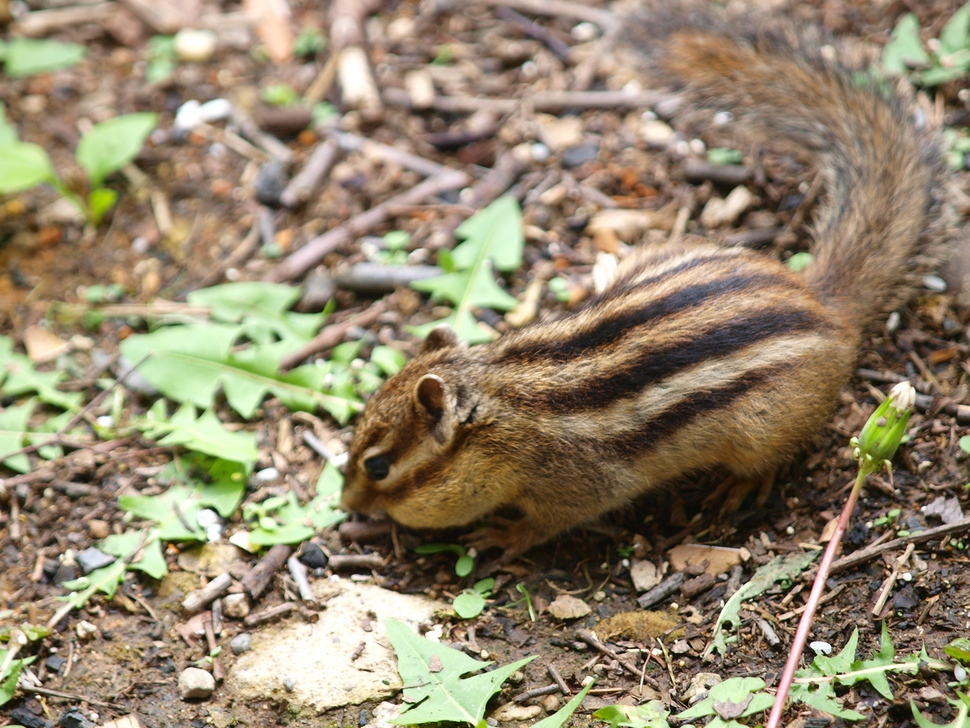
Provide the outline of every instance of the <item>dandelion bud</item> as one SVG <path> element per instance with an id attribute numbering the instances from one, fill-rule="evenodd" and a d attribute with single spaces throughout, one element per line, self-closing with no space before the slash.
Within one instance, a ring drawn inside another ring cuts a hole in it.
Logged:
<path id="1" fill-rule="evenodd" d="M 878 466 L 892 458 L 904 437 L 907 424 L 915 402 L 916 391 L 909 382 L 901 382 L 893 387 L 887 397 L 875 410 L 863 428 L 858 438 L 853 438 L 851 444 L 856 447 L 855 456 L 863 460 L 864 464 Z"/>

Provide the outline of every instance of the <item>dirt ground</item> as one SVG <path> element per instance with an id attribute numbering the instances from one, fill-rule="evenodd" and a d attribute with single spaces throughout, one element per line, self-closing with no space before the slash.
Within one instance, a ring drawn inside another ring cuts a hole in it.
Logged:
<path id="1" fill-rule="evenodd" d="M 583 725 L 597 706 L 658 697 L 681 709 L 692 675 L 759 675 L 776 684 L 810 583 L 777 586 L 743 608 L 736 642 L 725 658 L 708 663 L 702 656 L 726 591 L 772 557 L 818 544 L 827 523 L 837 516 L 855 472 L 848 443 L 877 403 L 871 391 L 906 377 L 925 396 L 892 480 L 874 475 L 854 514 L 843 553 L 941 523 L 922 509 L 943 496 L 967 509 L 967 463 L 957 441 L 969 432 L 956 406 L 968 404 L 970 311 L 958 307 L 952 294 L 926 292 L 866 345 L 857 376 L 819 444 L 784 471 L 768 503 L 713 522 L 701 508 L 705 482 L 639 503 L 599 525 L 569 533 L 500 569 L 491 608 L 475 620 L 446 619 L 448 640 L 485 649 L 499 662 L 539 654 L 495 704 L 551 683 L 547 666 L 555 666 L 575 693 L 583 674 L 599 674 L 596 690 L 574 720 Z M 257 51 L 249 26 L 224 23 L 215 55 L 204 63 L 179 63 L 169 81 L 148 84 L 144 77 L 151 33 L 117 5 L 118 18 L 57 29 L 49 37 L 86 44 L 88 58 L 73 68 L 15 81 L 0 75 L 0 97 L 22 140 L 42 144 L 58 169 L 73 170 L 72 151 L 85 123 L 133 111 L 157 111 L 162 121 L 131 172 L 112 179 L 122 199 L 109 224 L 93 233 L 58 216 L 49 188 L 0 199 L 0 331 L 15 338 L 40 321 L 66 338 L 85 337 L 71 355 L 78 388 L 91 396 L 120 340 L 145 324 L 141 318 L 84 319 L 92 285 L 117 284 L 118 303 L 130 304 L 135 316 L 156 298 L 178 301 L 200 285 L 273 277 L 285 256 L 326 231 L 419 183 L 422 175 L 378 154 L 345 151 L 307 203 L 291 209 L 261 205 L 254 189 L 267 155 L 220 122 L 178 137 L 171 129 L 175 112 L 188 99 L 228 98 L 283 138 L 299 171 L 326 134 L 267 123 L 259 90 L 284 83 L 303 94 L 327 67 L 328 53 L 278 64 Z M 686 148 L 649 146 L 638 134 L 642 109 L 582 108 L 537 111 L 530 101 L 469 111 L 419 110 L 400 103 L 408 72 L 428 68 L 441 96 L 521 99 L 567 90 L 616 91 L 637 78 L 627 55 L 568 9 L 553 16 L 511 13 L 505 3 L 388 0 L 366 24 L 368 54 L 386 105 L 376 114 L 347 108 L 335 82 L 324 89 L 344 131 L 471 174 L 475 191 L 491 199 L 508 190 L 520 199 L 527 228 L 526 264 L 506 282 L 520 299 L 530 280 L 553 272 L 571 282 L 567 294 L 578 301 L 592 290 L 592 266 L 612 242 L 588 234 L 587 221 L 606 204 L 633 209 L 690 209 L 690 230 L 709 198 L 726 195 L 737 184 L 685 173 L 685 159 L 704 157 L 685 129 Z M 365 725 L 374 705 L 349 706 L 318 717 L 295 713 L 283 702 L 242 703 L 220 687 L 203 703 L 185 703 L 176 696 L 176 676 L 207 653 L 206 643 L 181 638 L 181 598 L 202 579 L 171 545 L 166 554 L 172 574 L 160 583 L 130 576 L 113 602 L 96 599 L 61 622 L 56 633 L 33 652 L 43 692 L 24 692 L 0 710 L 0 724 L 52 725 L 74 708 L 107 720 L 135 713 L 145 727 L 218 725 Z M 143 488 L 172 452 L 133 437 L 106 450 L 79 449 L 25 477 L 0 470 L 0 611 L 9 610 L 7 624 L 47 620 L 63 591 L 42 568 L 71 549 L 81 551 L 123 522 L 116 495 Z M 970 627 L 970 573 L 962 534 L 917 544 L 879 615 L 872 609 L 904 549 L 896 549 L 834 574 L 811 636 L 840 649 L 858 627 L 861 655 L 876 647 L 884 619 L 899 655 L 925 648 L 931 656 Z M 387 221 L 355 235 L 322 257 L 323 275 L 313 272 L 305 305 L 319 308 L 332 290 L 339 322 L 385 296 L 387 308 L 370 327 L 379 340 L 417 348 L 403 327 L 431 319 L 432 304 L 407 288 L 377 295 L 332 282 L 352 263 L 364 260 L 368 237 L 399 229 L 411 233 L 411 263 L 432 263 L 437 250 L 453 245 L 452 230 L 483 198 L 449 191 L 437 199 L 394 206 Z M 667 549 L 684 541 L 746 549 L 740 573 L 695 584 L 650 608 L 671 614 L 677 626 L 656 636 L 614 637 L 610 643 L 635 661 L 643 680 L 576 637 L 609 616 L 639 610 L 629 560 L 642 558 L 664 568 Z M 744 148 L 745 182 L 759 202 L 715 236 L 785 258 L 808 244 L 801 222 L 811 217 L 814 171 L 784 153 Z M 417 556 L 412 547 L 426 540 L 454 542 L 460 534 L 425 535 L 380 528 L 375 536 L 348 544 L 334 530 L 319 541 L 343 553 L 377 553 L 387 560 L 380 570 L 356 569 L 390 590 L 450 597 L 475 581 L 455 577 L 450 554 Z M 880 47 L 903 12 L 916 12 L 929 39 L 961 4 L 953 0 L 863 2 L 859 0 L 776 1 L 763 3 L 858 42 L 866 52 Z M 844 692 L 845 705 L 870 715 L 872 725 L 911 725 L 910 698 L 936 720 L 953 719 L 946 674 L 891 677 L 897 700 L 889 704 L 863 683 Z M 277 455 L 285 408 L 269 400 L 262 409 L 260 467 L 282 467 L 281 481 L 315 482 L 320 458 L 301 443 Z M 327 30 L 326 4 L 290 0 L 293 27 Z M 564 592 L 590 603 L 593 613 L 576 621 L 557 620 L 545 608 Z M 935 91 L 952 126 L 966 125 L 966 99 L 956 82 Z M 292 599 L 292 585 L 280 574 L 253 608 L 260 611 Z M 559 117 L 578 118 L 577 140 L 558 150 Z M 515 145 L 543 143 L 550 154 L 512 162 Z M 798 725 L 826 725 L 824 716 L 798 707 L 787 714 Z M 352 432 L 321 415 L 320 427 L 346 444 Z M 699 135 L 708 147 L 732 146 L 727 130 Z M 539 612 L 532 622 L 514 585 L 524 584 Z M 220 646 L 245 629 L 241 622 L 225 619 Z M 97 636 L 80 641 L 76 627 L 83 619 L 98 626 Z M 239 578 L 257 559 L 240 553 L 232 575 Z M 216 2 L 203 13 L 231 15 L 239 6 Z M 558 310 L 565 305 L 546 290 L 539 309 Z M 314 619 L 305 607 L 284 619 Z M 960 172 L 957 186 L 968 192 L 968 174 Z M 491 169 L 507 169 L 501 181 L 487 176 Z M 227 649 L 219 658 L 225 669 L 234 658 Z M 311 423 L 295 420 L 296 435 Z"/>

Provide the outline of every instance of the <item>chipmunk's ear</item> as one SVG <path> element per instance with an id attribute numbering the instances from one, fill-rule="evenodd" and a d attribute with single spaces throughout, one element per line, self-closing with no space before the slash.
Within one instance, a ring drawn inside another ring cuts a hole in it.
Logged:
<path id="1" fill-rule="evenodd" d="M 414 391 L 414 401 L 417 408 L 424 411 L 435 423 L 433 429 L 434 437 L 439 443 L 443 444 L 449 441 L 454 431 L 456 421 L 455 410 L 456 406 L 454 389 L 446 383 L 443 378 L 435 374 L 426 374 L 419 379 Z"/>
<path id="2" fill-rule="evenodd" d="M 440 325 L 431 330 L 424 342 L 420 351 L 421 354 L 432 352 L 450 346 L 455 346 L 458 342 L 457 335 L 453 329 L 446 325 Z"/>

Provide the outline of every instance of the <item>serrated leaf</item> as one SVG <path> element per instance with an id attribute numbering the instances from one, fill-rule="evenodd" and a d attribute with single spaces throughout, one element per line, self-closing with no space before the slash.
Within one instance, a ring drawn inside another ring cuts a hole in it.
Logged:
<path id="1" fill-rule="evenodd" d="M 835 693 L 834 685 L 830 682 L 815 684 L 804 684 L 796 683 L 792 684 L 789 693 L 789 699 L 794 702 L 802 703 L 823 712 L 845 720 L 854 721 L 864 720 L 865 716 L 855 711 L 843 708 Z"/>
<path id="2" fill-rule="evenodd" d="M 287 310 L 300 298 L 300 289 L 296 287 L 265 282 L 241 282 L 210 287 L 191 292 L 186 299 L 193 305 L 208 306 L 215 320 L 228 323 L 241 323 L 247 336 L 257 343 L 268 343 L 278 339 L 290 342 L 291 347 L 301 345 L 316 335 L 325 317 L 325 313 L 298 313 Z"/>
<path id="3" fill-rule="evenodd" d="M 222 389 L 230 406 L 244 418 L 250 418 L 264 398 L 270 394 L 277 396 L 291 409 L 313 410 L 321 406 L 342 423 L 362 407 L 359 403 L 319 391 L 328 370 L 314 365 L 305 365 L 280 376 L 277 371 L 279 360 L 293 348 L 282 342 L 258 347 L 252 346 L 235 353 L 230 351 L 243 332 L 243 326 L 226 324 L 194 324 L 183 326 L 167 326 L 146 335 L 133 335 L 121 343 L 121 352 L 130 361 L 139 361 L 150 355 L 139 368 L 139 373 L 164 395 L 179 402 L 187 402 L 205 410 L 214 403 L 217 392 Z"/>
<path id="4" fill-rule="evenodd" d="M 300 504 L 295 494 L 291 490 L 277 510 L 271 515 L 264 516 L 259 520 L 260 525 L 249 533 L 249 540 L 251 544 L 259 546 L 302 543 L 320 531 L 343 520 L 348 514 L 336 509 L 339 503 L 338 490 L 334 492 L 328 484 L 325 490 L 320 492 L 305 506 Z M 327 478 L 326 484 L 335 482 L 334 472 L 339 477 L 339 472 L 328 464 L 325 469 L 333 471 Z"/>
<path id="5" fill-rule="evenodd" d="M 100 545 L 101 549 L 107 553 L 126 559 L 128 568 L 141 571 L 156 579 L 162 578 L 167 572 L 167 565 L 161 549 L 161 544 L 156 529 L 148 532 L 143 530 L 127 531 L 121 534 L 112 534 L 105 538 Z M 136 548 L 141 554 L 135 554 Z"/>
<path id="6" fill-rule="evenodd" d="M 774 701 L 774 696 L 764 693 L 765 683 L 762 679 L 751 677 L 731 678 L 712 686 L 707 696 L 690 708 L 675 716 L 679 721 L 713 715 L 726 720 L 748 716 L 766 710 L 771 707 Z"/>
<path id="7" fill-rule="evenodd" d="M 965 4 L 954 13 L 941 30 L 939 36 L 940 49 L 939 54 L 945 56 L 967 48 L 970 43 L 970 4 Z"/>
<path id="8" fill-rule="evenodd" d="M 892 701 L 894 696 L 885 672 L 873 669 L 893 665 L 896 653 L 890 637 L 887 625 L 883 621 L 879 648 L 870 659 L 853 664 L 852 671 L 863 670 L 867 671 L 865 675 L 851 680 L 839 680 L 842 684 L 851 685 L 861 679 L 867 679 L 873 687 L 888 701 Z"/>
<path id="9" fill-rule="evenodd" d="M 60 371 L 38 372 L 29 358 L 21 354 L 14 352 L 12 339 L 0 335 L 0 393 L 14 397 L 35 392 L 42 402 L 68 410 L 76 410 L 83 398 L 82 393 L 63 393 L 55 387 L 67 377 Z"/>
<path id="10" fill-rule="evenodd" d="M 105 178 L 133 160 L 141 150 L 146 138 L 157 127 L 158 117 L 155 113 L 135 113 L 119 116 L 97 124 L 80 138 L 76 151 L 76 158 L 87 174 L 92 188 L 101 187 Z"/>
<path id="11" fill-rule="evenodd" d="M 594 712 L 592 717 L 608 722 L 612 728 L 669 728 L 668 718 L 670 714 L 663 702 L 658 700 L 652 700 L 645 704 L 636 706 L 618 705 L 607 706 Z"/>
<path id="12" fill-rule="evenodd" d="M 507 195 L 498 199 L 474 215 L 465 220 L 455 231 L 456 237 L 465 241 L 455 247 L 452 254 L 455 265 L 460 269 L 474 268 L 485 258 L 490 259 L 498 270 L 504 272 L 512 272 L 521 265 L 524 245 L 524 237 L 521 213 L 518 202 L 514 197 Z"/>
<path id="13" fill-rule="evenodd" d="M 255 434 L 243 431 L 235 432 L 228 431 L 212 410 L 207 410 L 197 417 L 195 408 L 190 404 L 184 404 L 169 418 L 164 418 L 164 406 L 159 407 L 160 401 L 149 412 L 145 419 L 134 424 L 149 438 L 156 439 L 161 446 L 181 445 L 193 450 L 218 458 L 239 462 L 250 470 L 258 457 Z"/>
<path id="14" fill-rule="evenodd" d="M 521 216 L 517 200 L 504 196 L 467 220 L 455 231 L 457 236 L 465 239 L 440 264 L 449 272 L 432 278 L 415 281 L 411 284 L 414 289 L 431 294 L 433 298 L 448 300 L 454 305 L 454 311 L 444 321 L 454 328 L 460 339 L 474 343 L 492 339 L 487 330 L 477 325 L 471 312 L 475 308 L 493 308 L 497 310 L 508 310 L 517 305 L 517 300 L 497 285 L 492 271 L 493 267 L 504 272 L 515 270 L 520 266 L 524 241 Z M 425 329 L 443 323 L 438 321 Z"/>
<path id="15" fill-rule="evenodd" d="M 67 68 L 79 62 L 86 54 L 86 49 L 83 45 L 50 40 L 44 40 L 21 37 L 15 37 L 7 41 L 5 53 L 5 74 L 13 78 L 17 78 Z"/>
<path id="16" fill-rule="evenodd" d="M 49 157 L 44 149 L 36 144 L 15 141 L 0 146 L 0 194 L 8 194 L 28 189 L 42 183 L 52 181 L 55 176 Z"/>
<path id="17" fill-rule="evenodd" d="M 390 618 L 386 623 L 387 633 L 397 655 L 399 672 L 404 685 L 403 697 L 405 702 L 411 704 L 400 717 L 390 722 L 401 725 L 446 721 L 458 722 L 476 726 L 483 720 L 488 699 L 501 689 L 501 685 L 514 672 L 535 658 L 529 657 L 487 672 L 465 677 L 471 673 L 480 671 L 493 663 L 476 660 L 463 653 L 417 635 L 401 622 Z M 440 669 L 431 670 L 431 659 L 436 659 Z"/>
<path id="18" fill-rule="evenodd" d="M 68 589 L 77 591 L 64 599 L 77 609 L 84 605 L 96 592 L 103 592 L 109 599 L 113 598 L 118 586 L 123 579 L 126 568 L 124 560 L 119 559 L 109 565 L 94 571 L 87 575 L 77 579 L 63 582 L 61 586 Z"/>
<path id="19" fill-rule="evenodd" d="M 706 649 L 707 654 L 714 650 L 723 655 L 727 652 L 727 642 L 724 629 L 730 625 L 737 627 L 740 623 L 740 608 L 743 602 L 761 594 L 777 582 L 792 579 L 806 569 L 818 557 L 818 552 L 805 552 L 786 556 L 776 556 L 767 564 L 758 568 L 750 580 L 736 591 L 723 607 L 716 623 L 710 646 Z"/>
<path id="20" fill-rule="evenodd" d="M 885 71 L 892 74 L 902 74 L 908 72 L 911 68 L 928 65 L 931 59 L 922 46 L 919 34 L 919 21 L 913 13 L 907 13 L 901 17 L 893 31 L 890 39 L 884 47 L 882 55 L 882 66 Z"/>
<path id="21" fill-rule="evenodd" d="M 19 473 L 27 473 L 30 469 L 30 462 L 28 456 L 23 453 L 10 457 L 5 456 L 20 450 L 24 447 L 25 435 L 30 417 L 35 405 L 34 400 L 30 399 L 18 405 L 10 405 L 0 410 L 0 461 L 7 467 Z"/>

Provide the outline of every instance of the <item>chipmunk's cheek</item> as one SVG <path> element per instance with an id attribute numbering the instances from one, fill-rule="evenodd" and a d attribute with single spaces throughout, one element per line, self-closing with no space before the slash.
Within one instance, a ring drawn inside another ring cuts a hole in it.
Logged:
<path id="1" fill-rule="evenodd" d="M 341 498 L 341 506 L 344 510 L 348 511 L 364 513 L 371 513 L 378 509 L 377 502 L 377 497 L 373 494 L 359 488 L 344 488 Z"/>

